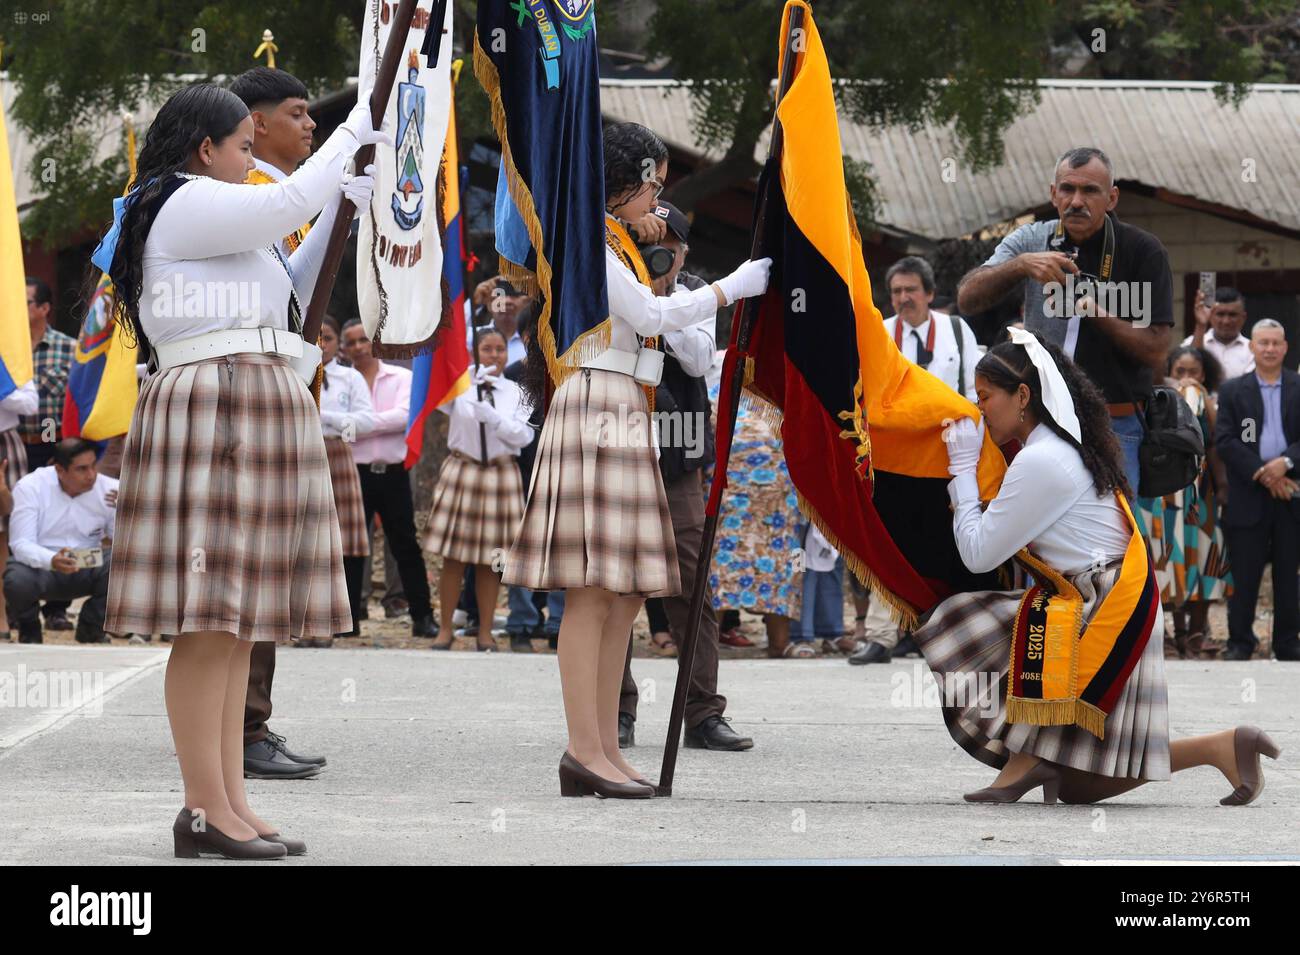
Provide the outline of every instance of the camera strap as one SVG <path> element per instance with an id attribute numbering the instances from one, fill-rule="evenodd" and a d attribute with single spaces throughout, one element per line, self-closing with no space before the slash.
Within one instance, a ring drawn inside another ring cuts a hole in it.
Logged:
<path id="1" fill-rule="evenodd" d="M 1115 236 L 1114 227 L 1111 215 L 1107 213 L 1104 218 L 1104 229 L 1102 255 L 1098 271 L 1098 277 L 1104 281 L 1109 281 L 1113 271 L 1115 247 Z M 1062 218 L 1058 219 L 1052 240 L 1049 244 L 1049 250 L 1060 248 L 1066 240 Z"/>

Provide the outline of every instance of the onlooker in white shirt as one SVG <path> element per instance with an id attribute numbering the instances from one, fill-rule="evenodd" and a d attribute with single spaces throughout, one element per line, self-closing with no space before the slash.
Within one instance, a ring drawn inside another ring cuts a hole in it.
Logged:
<path id="1" fill-rule="evenodd" d="M 1242 332 L 1248 317 L 1243 296 L 1234 288 L 1224 286 L 1216 289 L 1214 304 L 1206 303 L 1202 292 L 1198 291 L 1194 308 L 1196 327 L 1195 333 L 1183 340 L 1182 345 L 1193 345 L 1206 351 L 1216 359 L 1223 368 L 1225 381 L 1254 371 L 1255 363 L 1249 340 Z"/>
<path id="2" fill-rule="evenodd" d="M 19 481 L 13 489 L 14 506 L 10 524 L 10 546 L 14 557 L 4 572 L 4 593 L 10 612 L 19 624 L 20 642 L 40 643 L 43 639 L 38 611 L 41 599 L 66 600 L 89 596 L 80 613 L 76 630 L 77 642 L 106 642 L 102 629 L 106 608 L 111 541 L 115 528 L 118 481 L 97 473 L 95 445 L 78 438 L 69 438 L 56 444 L 51 467 L 39 468 Z"/>
<path id="3" fill-rule="evenodd" d="M 971 400 L 975 399 L 974 368 L 980 357 L 975 334 L 961 316 L 946 315 L 931 309 L 935 294 L 934 274 L 930 264 L 920 257 L 908 256 L 893 264 L 886 273 L 886 280 L 896 315 L 885 320 L 886 331 L 895 341 L 906 358 L 942 380 L 951 388 Z"/>

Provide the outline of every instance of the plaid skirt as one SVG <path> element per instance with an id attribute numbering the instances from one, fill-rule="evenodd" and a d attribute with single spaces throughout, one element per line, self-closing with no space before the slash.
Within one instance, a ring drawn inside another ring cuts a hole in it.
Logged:
<path id="1" fill-rule="evenodd" d="M 469 564 L 486 564 L 498 569 L 519 528 L 523 513 L 523 487 L 517 459 L 509 454 L 484 464 L 453 451 L 443 462 L 428 518 L 424 548 L 443 557 Z"/>
<path id="2" fill-rule="evenodd" d="M 322 637 L 352 630 L 342 559 L 341 540 L 318 410 L 308 389 L 283 358 L 259 354 L 244 354 L 175 367 L 143 381 L 124 449 L 115 538 L 109 577 L 105 630 L 112 633 L 167 634 L 221 630 L 246 640 L 286 641 L 289 637 Z"/>
<path id="3" fill-rule="evenodd" d="M 1145 648 L 1104 725 L 1105 737 L 1102 741 L 1078 726 L 1044 726 L 1006 722 L 1006 701 L 1012 630 L 1022 593 L 988 591 L 959 594 L 941 603 L 913 636 L 938 683 L 944 718 L 954 740 L 978 761 L 1000 769 L 1014 752 L 1021 752 L 1096 775 L 1165 781 L 1170 775 L 1168 706 L 1163 651 L 1163 611 L 1156 612 L 1155 624 Z M 1099 571 L 1088 571 L 1070 578 L 1083 597 L 1085 626 L 1119 576 L 1119 562 Z"/>
<path id="4" fill-rule="evenodd" d="M 337 437 L 328 437 L 324 440 L 330 474 L 334 499 L 342 541 L 342 554 L 346 557 L 364 557 L 369 555 L 369 540 L 366 532 L 364 508 L 358 471 L 348 443 Z"/>
<path id="5" fill-rule="evenodd" d="M 16 484 L 27 472 L 27 457 L 25 445 L 17 428 L 0 431 L 0 457 L 6 461 L 5 472 L 7 486 L 11 491 Z M 0 533 L 7 533 L 9 524 L 9 515 L 0 513 Z"/>
<path id="6" fill-rule="evenodd" d="M 568 377 L 555 394 L 541 433 L 521 528 L 507 559 L 502 582 L 540 590 L 594 587 L 622 595 L 671 596 L 680 593 L 681 583 L 671 518 L 649 428 L 650 424 L 644 392 L 630 376 L 606 370 L 582 369 Z"/>

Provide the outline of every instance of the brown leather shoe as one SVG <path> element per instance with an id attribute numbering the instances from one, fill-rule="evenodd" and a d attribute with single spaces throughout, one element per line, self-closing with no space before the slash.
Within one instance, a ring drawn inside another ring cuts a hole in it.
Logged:
<path id="1" fill-rule="evenodd" d="M 1236 729 L 1234 735 L 1234 753 L 1237 770 L 1241 783 L 1230 795 L 1220 800 L 1222 806 L 1244 806 L 1256 800 L 1263 791 L 1265 782 L 1260 763 L 1260 754 L 1276 760 L 1281 750 L 1260 728 L 1252 726 L 1243 726 Z"/>
<path id="2" fill-rule="evenodd" d="M 1046 805 L 1053 805 L 1057 801 L 1061 776 L 1058 766 L 1040 761 L 1017 781 L 1006 786 L 998 787 L 989 787 L 970 793 L 964 794 L 965 801 L 976 803 L 1012 803 L 1017 801 L 1030 791 L 1040 786 L 1043 786 L 1043 800 Z"/>
<path id="3" fill-rule="evenodd" d="M 288 856 L 298 856 L 306 854 L 306 843 L 302 840 L 282 836 L 279 832 L 269 834 L 259 836 L 263 841 L 280 844 L 286 847 Z"/>
<path id="4" fill-rule="evenodd" d="M 239 841 L 227 836 L 210 824 L 205 823 L 196 830 L 194 823 L 195 813 L 183 807 L 173 825 L 175 858 L 199 858 L 201 854 L 216 854 L 227 859 L 244 860 L 258 860 L 282 858 L 289 854 L 285 845 L 267 841 L 257 836 L 247 840 Z"/>
<path id="5" fill-rule="evenodd" d="M 587 769 L 566 750 L 559 764 L 559 774 L 561 795 L 565 797 L 580 797 L 586 795 L 594 795 L 604 798 L 627 798 L 636 799 L 651 798 L 656 794 L 653 787 L 630 781 L 622 783 L 610 781 Z"/>

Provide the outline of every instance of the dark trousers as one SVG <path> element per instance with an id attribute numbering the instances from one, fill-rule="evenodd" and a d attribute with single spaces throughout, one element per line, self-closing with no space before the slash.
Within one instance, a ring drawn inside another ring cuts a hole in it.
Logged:
<path id="1" fill-rule="evenodd" d="M 1300 528 L 1292 515 L 1290 503 L 1270 498 L 1263 521 L 1248 527 L 1224 527 L 1231 561 L 1234 591 L 1229 600 L 1229 645 L 1253 651 L 1257 643 L 1253 630 L 1257 599 L 1265 565 L 1271 561 L 1274 605 L 1272 632 L 1273 649 L 1300 649 L 1300 586 L 1297 581 L 1297 570 L 1300 565 Z"/>
<path id="2" fill-rule="evenodd" d="M 248 689 L 246 699 L 244 733 L 245 746 L 261 741 L 267 737 L 267 724 L 272 711 L 271 693 L 275 668 L 276 646 L 275 641 L 256 641 L 251 652 Z"/>
<path id="3" fill-rule="evenodd" d="M 388 466 L 384 473 L 374 473 L 368 464 L 358 465 L 367 525 L 372 522 L 375 514 L 379 515 L 386 539 L 398 564 L 399 574 L 414 622 L 431 615 L 431 599 L 426 567 L 421 548 L 416 538 L 412 492 L 408 472 L 400 464 Z"/>
<path id="4" fill-rule="evenodd" d="M 4 570 L 3 585 L 8 614 L 17 622 L 20 633 L 41 633 L 39 605 L 42 599 L 68 601 L 81 597 L 90 597 L 80 609 L 76 629 L 76 639 L 82 642 L 91 642 L 100 640 L 105 617 L 111 551 L 105 550 L 103 566 L 95 568 L 86 568 L 67 575 L 49 568 L 34 568 L 21 563 L 11 556 Z"/>
<path id="5" fill-rule="evenodd" d="M 682 588 L 680 595 L 662 598 L 663 608 L 667 615 L 674 640 L 682 647 L 688 628 L 689 605 L 699 561 L 705 513 L 701 472 L 697 470 L 666 484 L 665 489 L 675 537 Z M 727 700 L 717 692 L 719 631 L 716 614 L 713 609 L 711 588 L 706 590 L 685 710 L 685 726 L 692 729 L 710 716 L 722 716 Z M 620 699 L 620 712 L 635 716 L 638 697 L 637 687 L 631 673 L 631 647 L 630 640 Z"/>
<path id="6" fill-rule="evenodd" d="M 361 610 L 362 605 L 361 598 L 363 587 L 363 574 L 366 563 L 366 558 L 362 556 L 343 556 L 343 566 L 349 602 L 353 623 L 352 635 L 359 634 L 360 623 L 362 619 Z"/>

